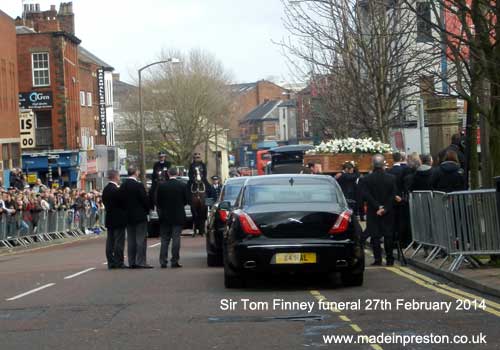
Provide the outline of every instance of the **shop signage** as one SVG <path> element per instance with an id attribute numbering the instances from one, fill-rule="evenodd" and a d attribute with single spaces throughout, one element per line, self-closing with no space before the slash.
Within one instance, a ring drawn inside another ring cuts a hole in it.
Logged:
<path id="1" fill-rule="evenodd" d="M 29 173 L 27 177 L 27 182 L 30 184 L 35 184 L 37 179 L 37 173 Z"/>
<path id="2" fill-rule="evenodd" d="M 32 111 L 20 111 L 20 130 L 21 148 L 23 149 L 32 148 L 36 147 L 35 128 L 34 119 L 34 115 Z"/>
<path id="3" fill-rule="evenodd" d="M 99 131 L 101 136 L 106 136 L 107 132 L 106 108 L 105 89 L 105 76 L 103 68 L 99 68 L 97 71 L 98 90 L 99 108 Z"/>
<path id="4" fill-rule="evenodd" d="M 19 94 L 19 107 L 22 109 L 38 109 L 53 108 L 53 96 L 51 91 L 45 92 L 40 92 L 35 91 L 31 92 L 24 92 Z"/>

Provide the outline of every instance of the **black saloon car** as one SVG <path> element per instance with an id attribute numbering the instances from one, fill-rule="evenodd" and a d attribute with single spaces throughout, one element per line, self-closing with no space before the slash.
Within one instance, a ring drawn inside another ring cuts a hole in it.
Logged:
<path id="1" fill-rule="evenodd" d="M 223 262 L 222 253 L 222 245 L 223 235 L 229 211 L 230 208 L 221 209 L 219 204 L 223 201 L 227 202 L 226 204 L 232 207 L 243 185 L 248 177 L 235 177 L 227 179 L 221 191 L 221 194 L 217 201 L 211 208 L 208 220 L 208 225 L 206 239 L 207 263 L 208 266 L 221 266 Z"/>
<path id="2" fill-rule="evenodd" d="M 267 272 L 309 272 L 329 274 L 333 272 L 340 272 L 343 283 L 350 286 L 362 286 L 364 269 L 364 253 L 360 240 L 360 227 L 349 208 L 337 182 L 331 176 L 283 174 L 248 178 L 238 196 L 230 215 L 224 235 L 224 279 L 226 288 L 236 288 L 244 285 L 245 279 L 250 273 L 257 274 Z M 220 208 L 228 208 L 229 203 L 221 202 Z"/>

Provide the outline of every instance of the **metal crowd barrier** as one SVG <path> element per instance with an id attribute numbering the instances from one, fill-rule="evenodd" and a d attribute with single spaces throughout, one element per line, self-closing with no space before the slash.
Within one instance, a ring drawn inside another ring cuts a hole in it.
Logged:
<path id="1" fill-rule="evenodd" d="M 42 211 L 29 214 L 29 218 L 22 211 L 12 215 L 4 213 L 0 215 L 0 247 L 28 246 L 36 242 L 46 242 L 58 239 L 77 237 L 93 233 L 97 234 L 104 230 L 104 225 L 105 211 L 101 210 L 83 213 L 70 209 L 69 210 L 47 211 Z"/>
<path id="2" fill-rule="evenodd" d="M 441 263 L 440 268 L 452 257 L 449 271 L 457 271 L 465 260 L 478 267 L 478 263 L 471 257 L 479 255 L 489 255 L 500 254 L 500 224 L 496 190 L 486 190 L 465 191 L 448 193 L 425 191 L 418 191 L 410 194 L 410 213 L 413 241 L 405 251 L 406 253 L 416 242 L 417 246 L 411 257 L 416 255 L 422 248 L 430 251 L 427 256 L 426 261 L 431 262 L 441 253 L 446 253 L 447 257 Z"/>

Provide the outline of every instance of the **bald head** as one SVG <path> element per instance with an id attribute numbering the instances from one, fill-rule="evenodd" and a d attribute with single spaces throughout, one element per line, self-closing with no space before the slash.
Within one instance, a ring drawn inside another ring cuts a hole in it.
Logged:
<path id="1" fill-rule="evenodd" d="M 384 156 L 380 154 L 377 154 L 372 157 L 372 166 L 374 170 L 377 169 L 383 169 L 385 164 L 385 160 Z"/>

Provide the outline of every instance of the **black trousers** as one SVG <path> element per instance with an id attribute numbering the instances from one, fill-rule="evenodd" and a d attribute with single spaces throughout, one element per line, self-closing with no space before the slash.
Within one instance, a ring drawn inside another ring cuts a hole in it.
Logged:
<path id="1" fill-rule="evenodd" d="M 181 234 L 183 225 L 174 225 L 165 223 L 161 223 L 160 229 L 161 241 L 161 246 L 159 260 L 161 265 L 166 265 L 168 261 L 168 253 L 169 249 L 170 241 L 172 241 L 172 251 L 171 264 L 177 264 L 180 258 Z"/>
<path id="2" fill-rule="evenodd" d="M 394 216 L 390 213 L 383 216 L 378 216 L 375 214 L 368 215 L 367 230 L 371 237 L 370 241 L 372 246 L 375 262 L 381 262 L 382 258 L 381 239 L 384 238 L 384 248 L 387 262 L 394 262 L 394 257 L 393 253 L 394 245 Z"/>
<path id="3" fill-rule="evenodd" d="M 107 227 L 106 252 L 106 256 L 108 264 L 108 267 L 113 267 L 120 266 L 124 264 L 124 256 L 125 234 L 125 227 L 121 228 L 115 228 Z"/>
<path id="4" fill-rule="evenodd" d="M 147 261 L 147 221 L 135 224 L 131 224 L 127 226 L 127 236 L 128 258 L 129 266 L 137 265 L 142 266 L 146 265 Z"/>

